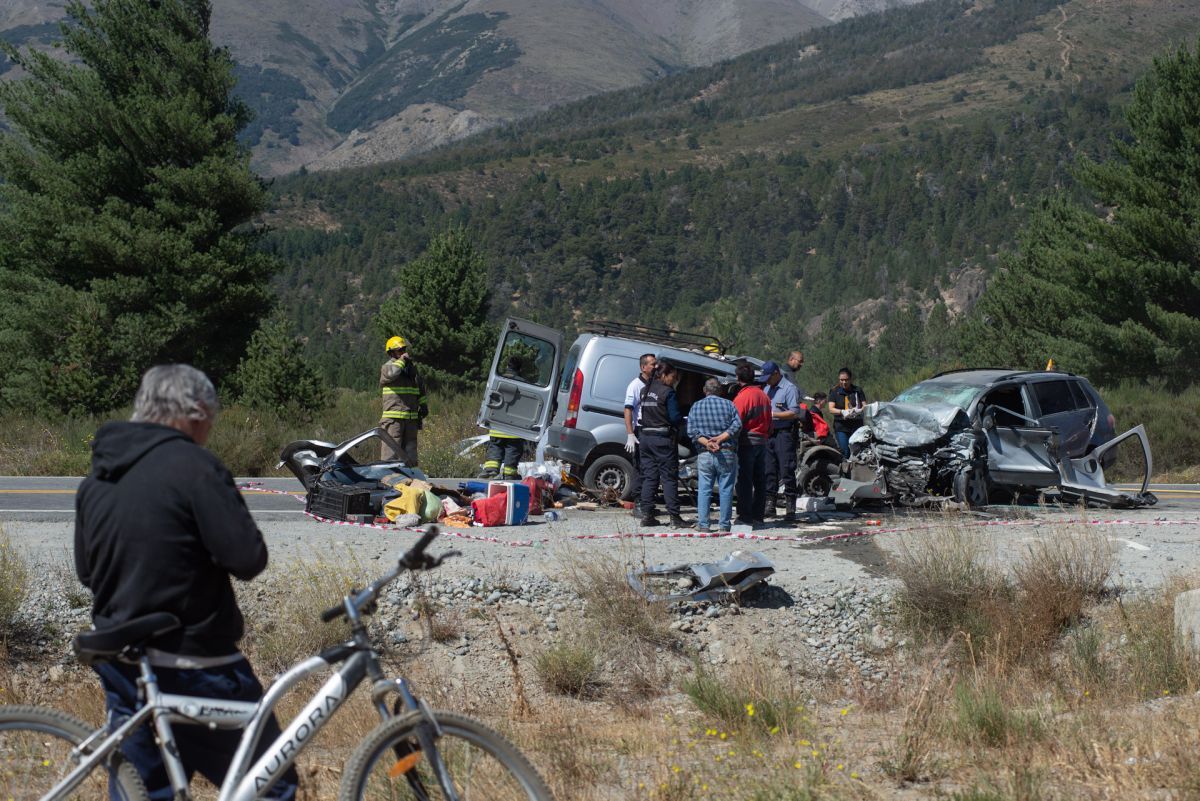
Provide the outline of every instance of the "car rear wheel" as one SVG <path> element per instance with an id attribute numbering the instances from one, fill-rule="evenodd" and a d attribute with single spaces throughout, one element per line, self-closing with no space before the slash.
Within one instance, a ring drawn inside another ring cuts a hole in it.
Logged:
<path id="1" fill-rule="evenodd" d="M 597 458 L 586 468 L 583 479 L 586 487 L 602 495 L 611 490 L 622 500 L 632 499 L 633 466 L 629 459 L 616 454 L 607 454 Z"/>
<path id="2" fill-rule="evenodd" d="M 953 487 L 953 494 L 954 500 L 973 508 L 987 506 L 989 501 L 989 491 L 987 477 L 984 470 L 976 466 L 970 466 L 960 469 L 954 478 Z"/>

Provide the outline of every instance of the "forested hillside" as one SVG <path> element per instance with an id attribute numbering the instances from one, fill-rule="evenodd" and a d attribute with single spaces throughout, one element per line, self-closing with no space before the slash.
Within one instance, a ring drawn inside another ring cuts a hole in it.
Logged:
<path id="1" fill-rule="evenodd" d="M 466 226 L 493 277 L 493 315 L 516 314 L 569 328 L 596 316 L 711 330 L 744 350 L 774 354 L 791 345 L 855 350 L 846 336 L 885 343 L 873 357 L 895 371 L 935 362 L 953 352 L 949 320 L 973 303 L 1002 251 L 1011 248 L 1032 207 L 1051 191 L 1073 191 L 1072 166 L 1081 157 L 1108 158 L 1114 138 L 1124 135 L 1119 111 L 1134 80 L 1157 51 L 1195 39 L 1200 20 L 1183 5 L 1065 3 L 1031 0 L 997 3 L 934 0 L 928 4 L 844 22 L 713 67 L 681 74 L 644 88 L 594 98 L 479 137 L 415 162 L 355 171 L 306 175 L 278 182 L 268 246 L 291 266 L 279 282 L 284 305 L 308 340 L 309 350 L 330 377 L 345 385 L 369 383 L 380 345 L 370 325 L 401 264 L 418 255 L 432 234 L 452 224 Z"/>

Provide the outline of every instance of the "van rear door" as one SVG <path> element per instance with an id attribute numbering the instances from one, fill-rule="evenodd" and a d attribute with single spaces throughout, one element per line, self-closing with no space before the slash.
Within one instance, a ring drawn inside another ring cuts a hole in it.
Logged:
<path id="1" fill-rule="evenodd" d="M 510 318 L 504 321 L 493 359 L 478 419 L 479 426 L 532 440 L 538 440 L 550 422 L 561 364 L 563 338 L 559 331 L 524 320 Z"/>

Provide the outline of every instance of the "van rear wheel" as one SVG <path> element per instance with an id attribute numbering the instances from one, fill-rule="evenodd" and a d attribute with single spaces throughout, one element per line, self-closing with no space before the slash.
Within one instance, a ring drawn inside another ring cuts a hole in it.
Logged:
<path id="1" fill-rule="evenodd" d="M 632 499 L 633 473 L 633 463 L 623 455 L 607 454 L 597 458 L 586 468 L 583 478 L 586 487 L 602 496 L 609 492 L 615 492 L 617 497 L 622 500 Z"/>

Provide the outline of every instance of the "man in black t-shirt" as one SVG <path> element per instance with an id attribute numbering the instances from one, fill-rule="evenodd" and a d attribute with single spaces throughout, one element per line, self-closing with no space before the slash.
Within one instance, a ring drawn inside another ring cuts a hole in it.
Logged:
<path id="1" fill-rule="evenodd" d="M 866 403 L 866 396 L 862 389 L 852 383 L 852 374 L 849 368 L 843 367 L 839 372 L 838 385 L 831 389 L 828 398 L 828 409 L 833 416 L 835 436 L 844 458 L 850 458 L 849 442 L 850 436 L 863 425 L 862 413 Z"/>

